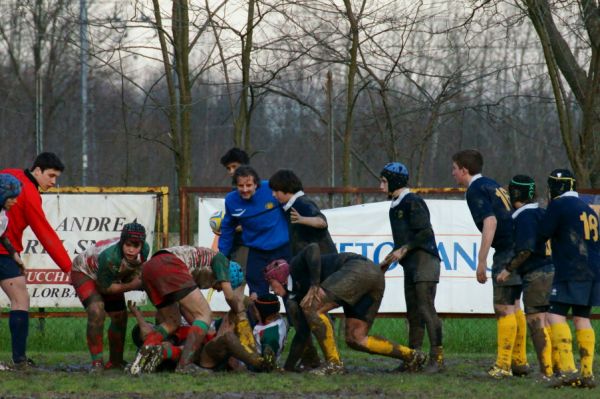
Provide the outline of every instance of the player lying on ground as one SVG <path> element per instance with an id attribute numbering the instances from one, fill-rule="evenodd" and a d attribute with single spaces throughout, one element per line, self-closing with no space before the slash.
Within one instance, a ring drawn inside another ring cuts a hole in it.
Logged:
<path id="1" fill-rule="evenodd" d="M 321 256 L 318 245 L 310 244 L 295 257 L 290 266 L 290 274 L 292 278 L 292 297 L 300 301 L 300 305 L 311 329 L 323 351 L 327 364 L 319 370 L 315 370 L 315 374 L 335 374 L 343 372 L 343 366 L 335 340 L 332 325 L 327 312 L 340 306 L 343 307 L 346 325 L 345 335 L 346 343 L 355 350 L 402 359 L 414 370 L 421 369 L 427 357 L 421 352 L 379 337 L 369 336 L 368 334 L 381 303 L 385 287 L 384 275 L 380 268 L 368 259 L 359 255 L 347 253 L 325 255 Z M 270 288 L 278 295 L 282 296 L 286 295 L 286 288 L 277 279 L 269 279 Z"/>
<path id="2" fill-rule="evenodd" d="M 141 266 L 149 254 L 149 246 L 146 242 L 145 227 L 135 221 L 124 226 L 120 238 L 99 241 L 75 258 L 72 263 L 71 282 L 77 294 L 87 313 L 87 342 L 92 361 L 92 370 L 100 370 L 104 368 L 123 368 L 123 353 L 127 323 L 127 314 L 124 293 L 133 290 L 141 289 Z M 103 338 L 104 322 L 107 312 L 111 320 L 108 333 L 109 351 L 109 362 L 104 367 L 103 360 Z"/>
<path id="3" fill-rule="evenodd" d="M 199 289 L 212 288 L 223 292 L 225 299 L 234 315 L 235 330 L 248 354 L 254 352 L 254 341 L 251 328 L 246 315 L 243 297 L 244 276 L 240 265 L 235 262 L 231 262 L 223 255 L 208 248 L 188 246 L 181 246 L 161 249 L 142 267 L 142 279 L 144 288 L 150 300 L 157 309 L 161 322 L 145 339 L 141 350 L 142 356 L 151 356 L 151 346 L 159 345 L 181 325 L 181 314 L 191 326 L 177 366 L 177 371 L 185 372 L 186 367 L 191 364 L 201 347 L 212 320 L 211 308 Z"/>
<path id="4" fill-rule="evenodd" d="M 188 372 L 196 371 L 198 366 L 203 369 L 216 371 L 227 370 L 238 370 L 243 367 L 239 362 L 243 363 L 255 371 L 269 371 L 274 368 L 276 352 L 278 344 L 285 341 L 285 334 L 282 341 L 274 339 L 277 334 L 273 334 L 273 326 L 269 325 L 267 329 L 262 330 L 267 336 L 260 341 L 264 350 L 261 354 L 255 351 L 249 352 L 243 347 L 238 336 L 234 333 L 229 313 L 222 319 L 217 319 L 212 322 L 209 330 L 204 338 L 202 348 L 193 359 L 193 364 L 187 367 Z M 175 370 L 180 359 L 187 339 L 192 327 L 188 325 L 182 325 L 158 345 L 148 348 L 145 356 L 138 355 L 129 368 L 131 374 L 147 373 L 165 370 L 171 371 Z M 133 302 L 128 302 L 129 308 L 136 318 L 138 324 L 132 332 L 133 339 L 139 349 L 143 344 L 144 338 L 153 331 L 154 326 L 146 321 Z"/>

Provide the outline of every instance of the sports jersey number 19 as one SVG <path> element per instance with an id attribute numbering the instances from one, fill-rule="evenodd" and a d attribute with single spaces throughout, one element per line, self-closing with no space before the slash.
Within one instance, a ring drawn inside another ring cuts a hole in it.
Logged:
<path id="1" fill-rule="evenodd" d="M 584 234 L 584 240 L 593 240 L 594 242 L 598 241 L 599 236 L 598 225 L 598 219 L 596 215 L 592 213 L 588 215 L 587 212 L 582 212 L 580 216 L 580 220 L 581 220 L 583 224 Z"/>
<path id="2" fill-rule="evenodd" d="M 506 210 L 510 212 L 511 208 L 509 196 L 507 192 L 504 188 L 500 187 L 495 189 L 495 193 L 501 200 L 506 208 Z"/>

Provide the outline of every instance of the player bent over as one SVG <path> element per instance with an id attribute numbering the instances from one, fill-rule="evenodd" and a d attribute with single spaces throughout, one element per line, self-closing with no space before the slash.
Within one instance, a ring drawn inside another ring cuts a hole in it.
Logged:
<path id="1" fill-rule="evenodd" d="M 254 352 L 254 342 L 251 329 L 246 316 L 242 293 L 244 281 L 243 273 L 239 264 L 230 261 L 222 254 L 208 248 L 189 246 L 179 246 L 161 249 L 142 267 L 142 278 L 143 286 L 151 301 L 157 309 L 159 318 L 163 322 L 146 336 L 140 355 L 141 361 L 145 362 L 144 357 L 151 356 L 151 347 L 159 344 L 180 326 L 182 314 L 191 327 L 175 371 L 186 372 L 200 348 L 212 320 L 210 307 L 200 290 L 211 288 L 222 291 L 235 319 L 235 330 L 247 352 Z"/>
<path id="2" fill-rule="evenodd" d="M 508 279 L 513 272 L 520 275 L 523 282 L 523 299 L 527 322 L 542 374 L 544 379 L 550 379 L 553 373 L 552 360 L 552 349 L 550 327 L 547 321 L 547 314 L 554 271 L 551 259 L 546 252 L 546 243 L 538 238 L 538 228 L 540 221 L 544 216 L 545 210 L 535 201 L 535 182 L 531 177 L 523 175 L 515 175 L 508 186 L 510 199 L 515 211 L 512 215 L 513 222 L 515 249 L 515 256 L 502 272 L 498 275 L 497 280 L 502 283 Z"/>
<path id="3" fill-rule="evenodd" d="M 149 246 L 146 242 L 146 232 L 144 226 L 134 221 L 123 226 L 120 238 L 111 239 L 98 242 L 76 257 L 72 262 L 71 282 L 87 313 L 87 342 L 92 360 L 92 370 L 100 370 L 104 368 L 123 368 L 123 353 L 127 323 L 127 314 L 124 293 L 132 290 L 141 289 L 141 282 L 140 275 L 142 263 L 147 259 L 149 252 Z M 106 313 L 110 316 L 111 322 L 108 333 L 109 351 L 110 351 L 109 362 L 104 367 L 103 360 L 103 332 Z"/>
<path id="4" fill-rule="evenodd" d="M 598 217 L 594 210 L 578 197 L 575 178 L 568 169 L 555 169 L 548 178 L 548 187 L 550 199 L 545 216 L 541 222 L 539 232 L 542 239 L 551 239 L 552 258 L 555 270 L 550 299 L 549 322 L 551 327 L 553 350 L 559 355 L 558 366 L 558 378 L 550 385 L 555 387 L 568 385 L 592 388 L 596 386 L 593 373 L 593 363 L 595 348 L 595 334 L 590 321 L 591 307 L 600 305 L 600 243 Z M 572 334 L 566 319 L 570 309 L 572 312 L 580 354 L 581 374 L 575 366 L 572 347 Z"/>
<path id="5" fill-rule="evenodd" d="M 293 286 L 291 295 L 298 300 L 310 328 L 320 345 L 327 363 L 323 368 L 315 370 L 315 374 L 338 374 L 343 372 L 343 364 L 334 337 L 332 324 L 326 313 L 339 306 L 343 307 L 346 323 L 345 339 L 348 346 L 359 351 L 387 356 L 404 360 L 410 369 L 420 369 L 426 361 L 426 357 L 422 352 L 392 342 L 384 338 L 371 336 L 368 334 L 381 303 L 385 287 L 384 275 L 380 268 L 368 259 L 359 255 L 349 253 L 321 255 L 318 245 L 313 243 L 304 248 L 292 261 L 290 268 Z M 278 280 L 272 279 L 268 283 L 277 295 L 285 295 L 285 289 Z"/>

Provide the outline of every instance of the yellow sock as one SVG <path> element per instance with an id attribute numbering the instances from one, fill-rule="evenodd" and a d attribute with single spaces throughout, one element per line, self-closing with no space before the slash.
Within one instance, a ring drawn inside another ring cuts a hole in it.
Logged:
<path id="1" fill-rule="evenodd" d="M 551 347 L 551 355 L 553 372 L 559 370 L 560 358 L 559 352 L 555 346 L 555 344 L 554 339 L 552 334 L 552 330 L 550 326 L 546 326 L 544 329 L 546 334 L 550 337 Z"/>
<path id="2" fill-rule="evenodd" d="M 545 345 L 543 350 L 541 354 L 541 363 L 540 367 L 543 374 L 548 377 L 552 376 L 553 372 L 553 356 L 552 343 L 550 333 L 550 328 L 546 326 L 543 330 L 545 341 Z"/>
<path id="3" fill-rule="evenodd" d="M 584 377 L 593 376 L 593 364 L 595 345 L 595 334 L 592 328 L 586 329 L 576 330 L 576 335 L 580 353 L 581 375 Z"/>
<path id="4" fill-rule="evenodd" d="M 526 345 L 527 327 L 526 318 L 524 312 L 520 309 L 515 313 L 516 325 L 516 332 L 514 344 L 512 354 L 512 364 L 520 366 L 529 364 L 527 362 Z"/>
<path id="5" fill-rule="evenodd" d="M 576 371 L 572 348 L 572 336 L 571 331 L 567 323 L 559 323 L 551 325 L 552 335 L 553 351 L 557 351 L 559 359 L 558 368 L 559 372 L 564 373 L 571 373 Z"/>
<path id="6" fill-rule="evenodd" d="M 341 364 L 341 360 L 340 356 L 335 340 L 334 334 L 333 327 L 329 319 L 326 314 L 319 314 L 319 318 L 320 322 L 325 329 L 323 338 L 316 335 L 327 362 L 337 364 Z M 315 326 L 311 326 L 314 330 Z M 320 326 L 316 326 L 317 328 Z"/>
<path id="7" fill-rule="evenodd" d="M 235 325 L 234 331 L 236 335 L 237 335 L 239 339 L 241 344 L 248 353 L 256 353 L 256 346 L 253 334 L 248 320 L 246 319 L 240 319 Z"/>
<path id="8" fill-rule="evenodd" d="M 514 314 L 504 316 L 500 316 L 497 320 L 497 353 L 496 366 L 505 370 L 511 370 L 511 361 L 514 343 L 517 330 L 517 325 L 516 318 Z"/>
<path id="9" fill-rule="evenodd" d="M 406 360 L 411 359 L 413 355 L 414 350 L 408 347 L 399 344 L 395 344 L 387 339 L 371 336 L 367 336 L 366 347 L 371 353 L 398 358 Z"/>

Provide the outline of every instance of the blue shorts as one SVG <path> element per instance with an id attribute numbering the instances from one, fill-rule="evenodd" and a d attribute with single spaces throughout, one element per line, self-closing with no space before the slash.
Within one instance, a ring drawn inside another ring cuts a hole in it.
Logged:
<path id="1" fill-rule="evenodd" d="M 268 294 L 269 292 L 269 285 L 264 276 L 263 269 L 272 261 L 278 259 L 284 259 L 289 262 L 291 257 L 291 250 L 289 244 L 285 244 L 272 250 L 262 250 L 249 247 L 246 268 L 246 281 L 248 285 L 250 293 L 255 292 L 258 296 Z"/>
<path id="2" fill-rule="evenodd" d="M 14 259 L 10 255 L 2 254 L 0 256 L 0 281 L 21 276 L 23 275 L 20 268 Z"/>
<path id="3" fill-rule="evenodd" d="M 600 282 L 588 281 L 561 281 L 553 283 L 550 298 L 550 302 L 561 303 L 570 305 L 593 306 L 600 306 Z"/>

